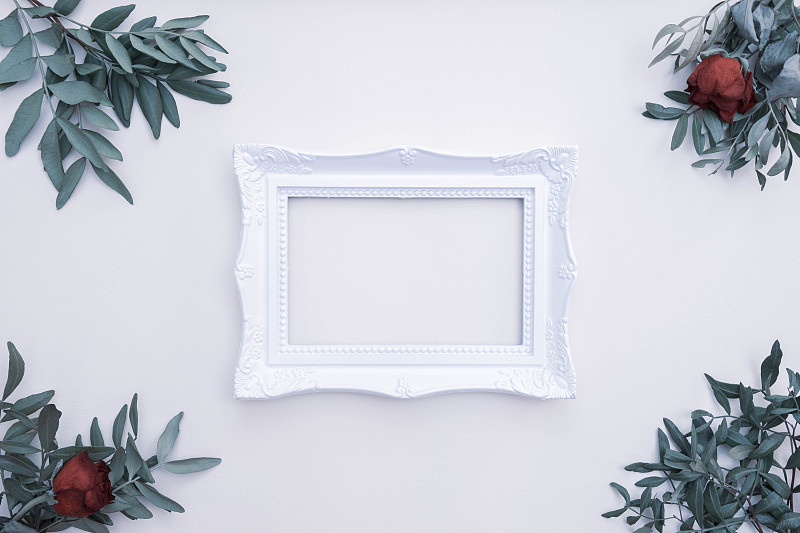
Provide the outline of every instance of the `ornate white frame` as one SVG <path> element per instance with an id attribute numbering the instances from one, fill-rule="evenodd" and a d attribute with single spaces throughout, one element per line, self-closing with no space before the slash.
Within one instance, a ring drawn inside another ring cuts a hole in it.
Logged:
<path id="1" fill-rule="evenodd" d="M 241 299 L 243 326 L 241 350 L 235 374 L 235 397 L 243 399 L 272 398 L 290 394 L 323 390 L 365 392 L 403 398 L 458 391 L 498 391 L 542 398 L 574 398 L 575 378 L 567 341 L 567 305 L 577 272 L 567 227 L 568 200 L 578 167 L 577 147 L 544 147 L 509 156 L 491 157 L 448 156 L 408 146 L 356 156 L 317 156 L 259 144 L 239 144 L 234 147 L 234 165 L 241 192 L 242 210 L 241 246 L 235 271 Z M 483 198 L 520 198 L 523 202 L 523 291 L 522 342 L 518 345 L 291 345 L 288 339 L 287 228 L 288 198 L 299 197 Z"/>

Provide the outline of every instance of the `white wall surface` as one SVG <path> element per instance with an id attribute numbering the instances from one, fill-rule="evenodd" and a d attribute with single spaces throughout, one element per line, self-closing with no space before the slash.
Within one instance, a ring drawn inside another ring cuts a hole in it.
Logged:
<path id="1" fill-rule="evenodd" d="M 648 70 L 651 40 L 660 27 L 710 8 L 697 0 L 633 1 L 410 0 L 406 2 L 291 0 L 226 2 L 141 0 L 134 15 L 167 18 L 208 12 L 207 30 L 230 50 L 224 80 L 232 82 L 233 103 L 219 108 L 177 97 L 183 120 L 179 131 L 166 124 L 160 141 L 154 142 L 138 109 L 130 129 L 112 136 L 127 161 L 117 169 L 135 196 L 133 208 L 88 174 L 62 212 L 54 210 L 55 192 L 42 171 L 32 138 L 15 158 L 0 158 L 0 340 L 14 340 L 28 363 L 23 393 L 55 388 L 62 416 L 62 442 L 87 429 L 96 414 L 108 431 L 119 406 L 140 392 L 141 448 L 150 452 L 164 424 L 179 410 L 187 411 L 175 456 L 214 455 L 224 458 L 218 469 L 182 478 L 159 472 L 157 486 L 187 507 L 184 515 L 160 512 L 148 524 L 119 518 L 116 533 L 216 531 L 393 533 L 576 532 L 622 532 L 627 526 L 598 516 L 619 503 L 608 481 L 634 482 L 621 467 L 655 455 L 655 428 L 663 415 L 685 423 L 692 409 L 715 406 L 701 373 L 729 380 L 757 381 L 758 365 L 774 339 L 781 338 L 788 366 L 800 367 L 800 245 L 800 167 L 786 183 L 774 178 L 761 193 L 753 174 L 708 176 L 688 166 L 696 158 L 688 145 L 670 154 L 671 125 L 641 118 L 644 100 L 657 101 L 664 90 L 684 87 L 665 64 Z M 232 377 L 240 336 L 239 308 L 233 273 L 239 235 L 239 203 L 230 154 L 234 142 L 262 142 L 314 153 L 347 154 L 410 144 L 456 154 L 506 154 L 545 144 L 579 144 L 582 165 L 574 188 L 570 224 L 580 272 L 570 311 L 571 346 L 578 377 L 578 400 L 545 402 L 494 394 L 457 394 L 407 401 L 352 394 L 313 394 L 259 403 L 232 399 Z M 5 130 L 20 99 L 34 90 L 29 83 L 0 95 L 0 125 Z M 86 0 L 74 16 L 90 21 L 108 3 Z"/>

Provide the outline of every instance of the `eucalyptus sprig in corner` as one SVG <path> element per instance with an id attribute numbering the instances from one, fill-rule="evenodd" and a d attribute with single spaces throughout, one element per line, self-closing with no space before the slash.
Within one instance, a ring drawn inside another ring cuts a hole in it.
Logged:
<path id="1" fill-rule="evenodd" d="M 650 66 L 669 58 L 674 58 L 674 73 L 693 66 L 694 70 L 688 78 L 686 91 L 666 91 L 665 96 L 681 106 L 666 106 L 648 102 L 643 116 L 654 119 L 676 121 L 670 148 L 675 151 L 690 136 L 696 152 L 701 158 L 691 166 L 698 168 L 712 167 L 711 175 L 723 169 L 733 173 L 752 163 L 762 191 L 769 176 L 783 175 L 788 180 L 794 156 L 800 154 L 800 134 L 790 129 L 790 125 L 800 125 L 800 111 L 797 100 L 800 95 L 800 13 L 792 0 L 740 0 L 719 2 L 706 15 L 690 17 L 677 24 L 667 24 L 656 35 L 652 48 L 667 38 Z"/>
<path id="2" fill-rule="evenodd" d="M 23 379 L 25 368 L 24 361 L 14 345 L 8 342 L 9 358 L 8 375 L 0 403 L 0 427 L 7 425 L 0 441 L 0 498 L 8 512 L 8 516 L 0 516 L 0 533 L 40 533 L 62 531 L 72 527 L 94 533 L 107 533 L 113 522 L 110 515 L 119 513 L 132 520 L 153 518 L 153 514 L 144 502 L 170 512 L 185 512 L 182 506 L 156 489 L 153 472 L 160 469 L 177 474 L 184 474 L 206 470 L 220 464 L 219 458 L 204 457 L 176 460 L 169 459 L 179 433 L 182 412 L 171 419 L 158 440 L 156 452 L 148 458 L 140 452 L 137 442 L 139 425 L 138 396 L 134 395 L 130 405 L 124 405 L 114 420 L 110 442 L 103 436 L 97 416 L 91 421 L 88 445 L 79 434 L 72 445 L 61 445 L 57 437 L 61 413 L 51 401 L 56 391 L 50 390 L 13 400 L 9 399 Z"/>
<path id="3" fill-rule="evenodd" d="M 180 120 L 173 92 L 211 104 L 224 104 L 231 100 L 231 95 L 220 90 L 230 84 L 205 77 L 227 69 L 210 53 L 227 51 L 199 27 L 210 17 L 203 15 L 169 20 L 159 25 L 155 16 L 136 21 L 126 32 L 118 29 L 135 8 L 134 4 L 115 7 L 102 12 L 89 25 L 70 17 L 81 0 L 57 0 L 51 8 L 38 0 L 27 0 L 29 6 L 23 6 L 23 0 L 10 0 L 14 9 L 0 21 L 0 46 L 10 48 L 0 63 L 0 92 L 38 75 L 42 86 L 22 100 L 5 135 L 5 151 L 8 156 L 17 155 L 22 143 L 39 120 L 44 106 L 48 125 L 38 145 L 44 169 L 57 191 L 56 207 L 60 209 L 69 199 L 89 165 L 102 181 L 133 204 L 131 193 L 110 165 L 110 161 L 122 161 L 123 156 L 102 131 L 119 131 L 118 122 L 129 128 L 134 100 L 138 103 L 154 137 L 159 138 L 163 117 L 177 128 Z"/>
<path id="4" fill-rule="evenodd" d="M 624 499 L 623 507 L 603 514 L 607 519 L 624 516 L 628 525 L 636 528 L 635 533 L 664 532 L 735 532 L 746 522 L 758 532 L 800 533 L 800 514 L 795 508 L 794 495 L 800 491 L 800 374 L 787 368 L 788 386 L 784 393 L 772 391 L 781 373 L 782 351 L 777 340 L 761 366 L 761 383 L 755 387 L 719 381 L 706 374 L 714 396 L 725 413 L 716 415 L 704 410 L 693 410 L 689 429 L 682 429 L 668 418 L 663 419 L 665 430 L 657 429 L 658 455 L 656 461 L 636 462 L 626 466 L 625 470 L 645 475 L 633 485 L 642 492 L 633 499 L 627 488 L 617 483 L 610 484 Z"/>

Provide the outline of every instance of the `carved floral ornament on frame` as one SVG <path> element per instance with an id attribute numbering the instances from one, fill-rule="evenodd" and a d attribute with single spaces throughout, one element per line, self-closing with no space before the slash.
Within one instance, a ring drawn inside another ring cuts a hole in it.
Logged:
<path id="1" fill-rule="evenodd" d="M 235 398 L 260 399 L 316 391 L 344 391 L 373 393 L 402 399 L 447 392 L 470 391 L 495 391 L 545 399 L 574 397 L 576 384 L 567 335 L 567 305 L 578 273 L 568 231 L 568 203 L 578 167 L 578 152 L 575 146 L 547 146 L 511 155 L 488 157 L 466 157 L 441 154 L 414 147 L 402 147 L 369 154 L 346 156 L 313 155 L 260 144 L 241 144 L 234 146 L 234 166 L 241 193 L 241 245 L 234 269 L 242 308 L 242 339 L 234 380 Z M 287 248 L 292 245 L 287 232 L 290 198 L 365 198 L 518 199 L 522 208 L 522 258 L 520 342 L 511 344 L 294 344 L 287 333 L 289 320 Z"/>

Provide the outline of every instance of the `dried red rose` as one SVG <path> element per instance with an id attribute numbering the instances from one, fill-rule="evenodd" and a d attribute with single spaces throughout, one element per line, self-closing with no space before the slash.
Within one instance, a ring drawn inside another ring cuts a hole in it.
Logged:
<path id="1" fill-rule="evenodd" d="M 735 59 L 717 54 L 708 57 L 701 62 L 687 80 L 688 86 L 686 90 L 690 92 L 689 101 L 703 109 L 711 109 L 717 112 L 722 120 L 728 123 L 732 123 L 735 112 L 744 113 L 754 106 L 757 100 L 753 87 L 753 75 L 749 70 L 743 77 L 740 62 Z"/>
<path id="2" fill-rule="evenodd" d="M 57 502 L 54 506 L 56 513 L 66 516 L 77 517 L 84 517 L 88 516 L 114 501 L 111 484 L 109 478 L 110 468 L 101 460 L 94 464 L 85 451 L 66 462 L 53 480 L 53 488 Z"/>

